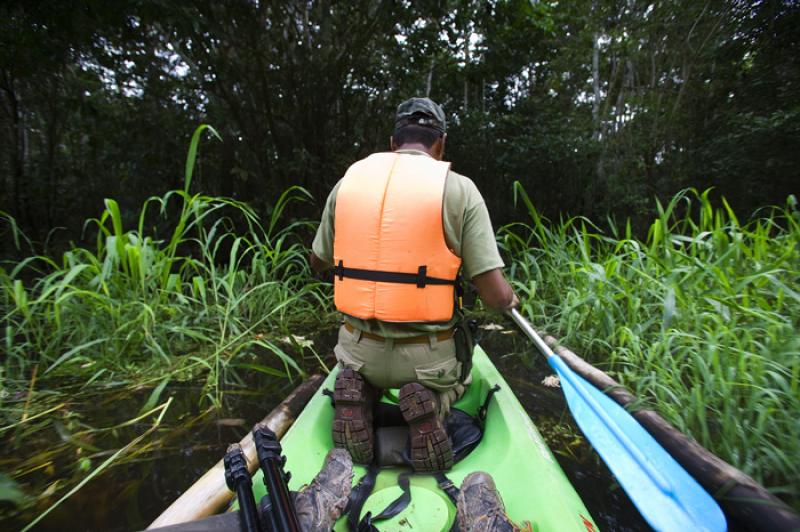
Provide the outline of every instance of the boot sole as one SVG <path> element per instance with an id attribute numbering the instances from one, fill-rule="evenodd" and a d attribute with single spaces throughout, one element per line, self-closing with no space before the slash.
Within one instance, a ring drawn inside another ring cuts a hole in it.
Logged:
<path id="1" fill-rule="evenodd" d="M 437 403 L 433 392 L 418 383 L 411 383 L 403 386 L 400 391 L 399 404 L 403 416 L 409 427 L 411 463 L 414 470 L 420 472 L 441 471 L 450 469 L 453 465 L 454 461 L 452 445 L 437 412 Z"/>
<path id="2" fill-rule="evenodd" d="M 372 400 L 371 389 L 360 374 L 350 369 L 342 369 L 336 379 L 334 392 L 335 412 L 332 428 L 332 434 L 335 447 L 347 449 L 355 463 L 368 464 L 373 461 Z"/>

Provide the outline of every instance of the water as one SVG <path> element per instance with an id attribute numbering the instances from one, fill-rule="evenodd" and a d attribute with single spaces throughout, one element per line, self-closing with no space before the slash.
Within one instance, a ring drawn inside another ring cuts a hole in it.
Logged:
<path id="1" fill-rule="evenodd" d="M 127 463 L 111 468 L 90 482 L 53 512 L 35 529 L 44 531 L 83 530 L 123 531 L 144 528 L 190 485 L 223 455 L 229 443 L 239 441 L 249 429 L 285 397 L 296 384 L 255 373 L 248 375 L 247 388 L 227 390 L 221 410 L 198 408 L 199 387 L 182 385 L 168 386 L 162 397 L 173 396 L 173 403 L 163 425 L 149 441 L 158 443 Z M 491 357 L 530 416 L 540 429 L 560 464 L 602 530 L 635 531 L 649 530 L 622 490 L 617 487 L 610 473 L 592 450 L 572 420 L 560 389 L 544 386 L 541 381 L 551 373 L 547 364 L 519 335 L 501 330 L 485 331 L 481 344 Z M 133 417 L 151 390 L 143 390 L 134 397 L 105 399 L 81 406 L 83 417 L 94 426 L 104 426 Z M 56 459 L 55 471 L 31 477 L 26 481 L 45 486 L 58 476 L 82 478 L 86 472 L 75 472 L 75 458 Z M 144 423 L 117 432 L 115 442 L 104 441 L 102 448 L 121 447 L 150 426 Z M 0 522 L 1 530 L 17 530 L 33 519 L 34 511 Z M 315 338 L 315 346 L 318 353 L 331 353 L 336 334 L 330 331 Z M 306 358 L 305 365 L 313 371 L 314 360 Z M 46 440 L 37 440 L 35 444 L 46 448 Z"/>

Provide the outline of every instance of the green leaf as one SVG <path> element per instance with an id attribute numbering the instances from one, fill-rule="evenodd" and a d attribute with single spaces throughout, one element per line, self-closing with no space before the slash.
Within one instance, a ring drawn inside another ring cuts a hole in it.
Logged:
<path id="1" fill-rule="evenodd" d="M 44 373 L 45 374 L 49 372 L 62 363 L 68 360 L 85 349 L 94 345 L 107 341 L 104 337 L 100 339 L 95 339 L 75 347 L 71 349 L 59 357 L 53 364 L 48 367 Z"/>
<path id="2" fill-rule="evenodd" d="M 92 463 L 90 459 L 86 457 L 84 457 L 79 460 L 78 465 L 78 469 L 82 472 L 86 472 L 90 470 L 91 468 Z"/>
<path id="3" fill-rule="evenodd" d="M 0 501 L 9 502 L 16 506 L 20 506 L 24 503 L 26 496 L 16 481 L 4 474 L 0 472 Z"/>
<path id="4" fill-rule="evenodd" d="M 277 370 L 273 368 L 258 364 L 252 363 L 240 363 L 235 365 L 235 367 L 249 369 L 270 375 L 278 377 L 286 377 L 286 373 L 282 371 Z"/>
<path id="5" fill-rule="evenodd" d="M 163 391 L 169 382 L 171 377 L 166 377 L 154 388 L 150 395 L 148 399 L 142 407 L 139 412 L 140 415 L 154 408 L 158 402 L 161 395 Z"/>
<path id="6" fill-rule="evenodd" d="M 210 125 L 204 124 L 198 127 L 193 134 L 190 144 L 189 153 L 188 151 L 185 167 L 185 173 L 184 192 L 188 194 L 190 187 L 192 176 L 197 154 L 198 147 L 201 136 L 204 130 L 207 129 L 218 139 L 222 141 L 221 135 Z"/>

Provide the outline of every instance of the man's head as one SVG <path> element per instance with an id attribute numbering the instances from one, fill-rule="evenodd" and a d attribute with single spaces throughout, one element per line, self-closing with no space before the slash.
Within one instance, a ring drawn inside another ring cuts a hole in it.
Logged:
<path id="1" fill-rule="evenodd" d="M 435 158 L 441 160 L 443 156 L 446 137 L 446 121 L 444 112 L 440 106 L 428 98 L 412 98 L 400 104 L 397 108 L 394 133 L 390 139 L 390 146 L 393 151 L 404 148 L 409 149 L 419 149 L 425 151 Z"/>

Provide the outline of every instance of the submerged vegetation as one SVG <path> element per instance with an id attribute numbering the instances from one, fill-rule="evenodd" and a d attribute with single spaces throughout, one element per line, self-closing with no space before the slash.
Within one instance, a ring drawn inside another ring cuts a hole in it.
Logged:
<path id="1" fill-rule="evenodd" d="M 3 447 L 0 495 L 19 505 L 64 494 L 75 482 L 48 479 L 21 494 L 34 474 L 54 467 L 64 453 L 77 462 L 76 468 L 87 480 L 112 463 L 105 460 L 111 453 L 96 441 L 103 435 L 152 420 L 155 428 L 169 406 L 164 391 L 171 383 L 201 383 L 197 400 L 201 406 L 220 407 L 224 388 L 244 388 L 246 373 L 260 372 L 277 377 L 293 377 L 305 373 L 296 353 L 309 354 L 316 365 L 324 365 L 312 348 L 291 334 L 301 319 L 305 330 L 325 322 L 331 308 L 318 281 L 309 273 L 306 245 L 310 221 L 279 222 L 289 204 L 310 199 L 306 190 L 292 186 L 277 201 L 265 226 L 245 203 L 189 192 L 198 145 L 205 126 L 195 132 L 187 158 L 184 189 L 146 200 L 133 227 L 128 227 L 116 201 L 107 198 L 101 217 L 86 222 L 86 231 L 97 230 L 95 249 L 72 248 L 59 259 L 38 255 L 0 267 L 0 315 L 4 332 L 0 392 L 0 439 Z M 118 414 L 107 427 L 99 428 L 79 413 L 82 404 L 105 402 L 105 408 Z M 145 434 L 111 455 L 112 461 L 130 456 Z M 14 219 L 6 218 L 18 247 L 27 243 L 24 235 L 15 230 Z M 39 430 L 55 428 L 60 439 L 55 444 Z M 118 405 L 133 399 L 141 402 L 122 408 Z M 166 226 L 172 229 L 161 237 L 158 230 Z M 116 396 L 116 405 L 103 401 Z M 142 398 L 137 391 L 149 390 Z"/>
<path id="2" fill-rule="evenodd" d="M 0 314 L 4 333 L 0 389 L 0 498 L 14 515 L 41 516 L 110 467 L 142 457 L 198 421 L 204 412 L 219 408 L 227 392 L 247 389 L 247 376 L 256 373 L 278 380 L 301 375 L 308 366 L 326 368 L 322 355 L 296 335 L 334 323 L 328 287 L 313 277 L 306 261 L 314 221 L 286 220 L 287 206 L 311 199 L 303 188 L 291 187 L 278 199 L 264 225 L 247 205 L 234 200 L 189 192 L 198 145 L 205 126 L 195 132 L 187 158 L 184 188 L 146 201 L 135 219 L 128 216 L 108 198 L 101 216 L 86 222 L 85 231 L 97 233 L 93 250 L 75 246 L 58 258 L 36 255 L 0 267 Z M 800 423 L 800 338 L 797 333 L 800 305 L 800 216 L 792 197 L 785 208 L 764 210 L 761 217 L 742 224 L 726 203 L 715 209 L 707 192 L 685 191 L 661 206 L 645 240 L 636 239 L 629 225 L 619 226 L 609 220 L 604 231 L 583 217 L 552 223 L 542 218 L 519 184 L 514 193 L 527 207 L 531 221 L 503 226 L 497 238 L 509 259 L 509 274 L 529 317 L 631 388 L 643 402 L 723 458 L 757 478 L 796 507 L 800 506 Z M 185 418 L 169 418 L 173 385 L 191 382 L 197 407 Z M 8 234 L 21 250 L 28 242 L 7 216 Z"/>
<path id="3" fill-rule="evenodd" d="M 724 200 L 720 208 L 712 206 L 708 194 L 690 190 L 678 194 L 665 206 L 657 204 L 658 213 L 644 241 L 634 238 L 629 224 L 621 228 L 610 219 L 604 232 L 587 219 L 577 217 L 554 223 L 544 220 L 520 186 L 515 191 L 530 213 L 531 223 L 504 226 L 497 237 L 510 257 L 510 276 L 528 315 L 574 350 L 615 376 L 639 397 L 643 407 L 652 408 L 711 451 L 751 475 L 800 508 L 800 352 L 800 216 L 794 196 L 789 198 L 786 208 L 763 210 L 758 218 L 742 224 Z"/>

